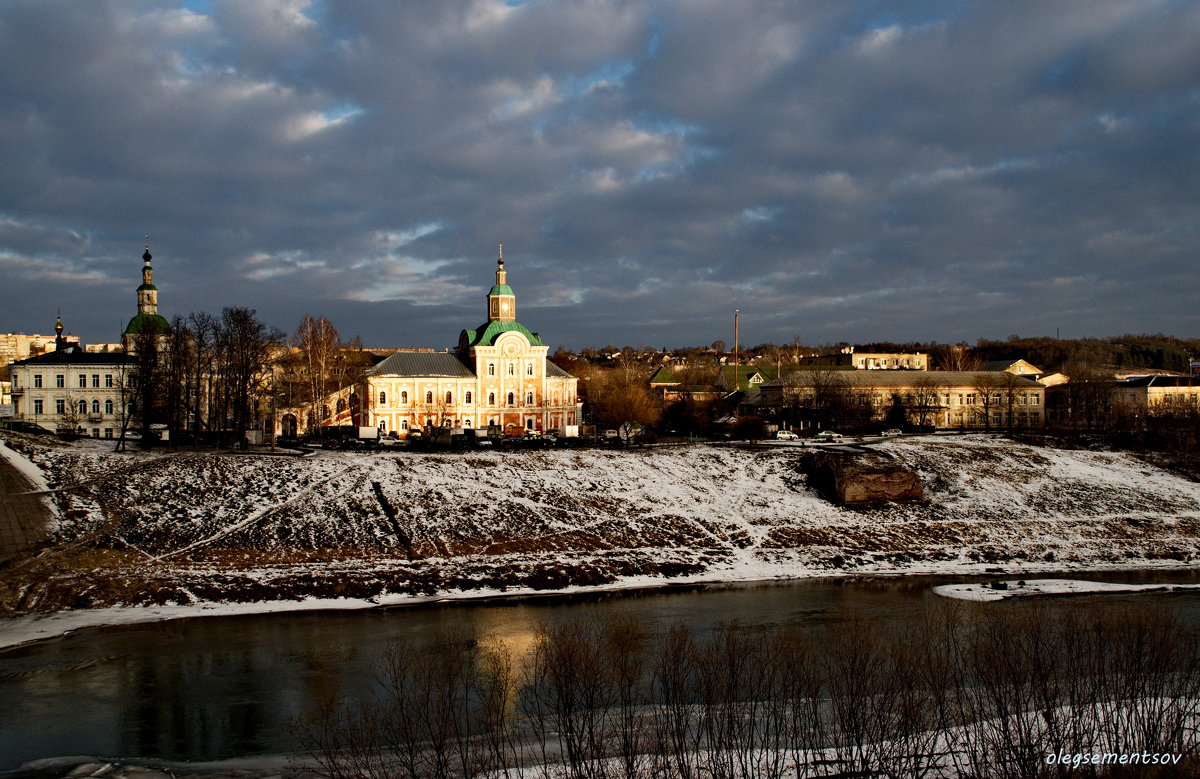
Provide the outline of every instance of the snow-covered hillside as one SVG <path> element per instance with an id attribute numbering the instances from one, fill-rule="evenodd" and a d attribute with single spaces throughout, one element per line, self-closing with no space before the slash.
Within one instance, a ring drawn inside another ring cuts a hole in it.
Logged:
<path id="1" fill-rule="evenodd" d="M 984 572 L 1175 563 L 1194 560 L 1200 552 L 1200 486 L 1120 453 L 1040 448 L 980 436 L 891 440 L 876 446 L 921 474 L 926 502 L 851 510 L 834 506 L 809 488 L 803 465 L 808 450 L 792 445 L 764 447 L 706 446 L 639 451 L 557 450 L 536 452 L 408 453 L 320 453 L 304 458 L 212 454 L 116 455 L 95 447 L 40 447 L 27 452 L 53 486 L 61 486 L 56 551 L 27 569 L 29 578 L 9 591 L 18 608 L 335 596 L 368 598 L 390 593 L 562 588 L 576 585 L 763 578 L 861 572 Z"/>

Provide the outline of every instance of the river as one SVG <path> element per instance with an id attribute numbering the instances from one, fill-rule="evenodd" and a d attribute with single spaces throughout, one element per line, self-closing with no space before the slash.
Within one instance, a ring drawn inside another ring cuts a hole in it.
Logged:
<path id="1" fill-rule="evenodd" d="M 634 615 L 651 629 L 680 622 L 701 631 L 735 619 L 747 625 L 818 627 L 850 613 L 878 620 L 907 620 L 946 601 L 931 593 L 931 587 L 966 577 L 880 577 L 601 593 L 584 596 L 495 600 L 346 612 L 306 612 L 253 616 L 196 618 L 80 631 L 63 637 L 0 652 L 0 771 L 14 768 L 29 760 L 62 755 L 88 755 L 196 761 L 294 751 L 296 743 L 288 723 L 329 694 L 358 697 L 369 694 L 375 685 L 374 666 L 390 641 L 401 636 L 420 641 L 445 629 L 467 630 L 483 641 L 504 642 L 518 654 L 532 643 L 536 629 L 545 622 L 618 615 Z M 1170 598 L 1192 622 L 1200 622 L 1200 594 L 1152 594 L 1081 596 L 1056 601 L 1058 605 Z M 1171 571 L 1062 574 L 1067 577 L 1124 582 L 1200 583 L 1200 571 Z M 972 609 L 996 608 L 998 604 L 967 604 Z"/>

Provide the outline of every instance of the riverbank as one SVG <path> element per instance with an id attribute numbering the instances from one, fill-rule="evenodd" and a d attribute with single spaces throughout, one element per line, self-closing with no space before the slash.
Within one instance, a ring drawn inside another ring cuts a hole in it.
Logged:
<path id="1" fill-rule="evenodd" d="M 1200 557 L 1200 485 L 1121 453 L 1045 448 L 984 436 L 891 439 L 875 448 L 920 474 L 926 498 L 920 503 L 851 509 L 832 505 L 808 485 L 804 448 L 786 445 L 762 449 L 706 446 L 656 451 L 565 451 L 447 454 L 322 452 L 304 459 L 192 453 L 158 455 L 114 454 L 94 444 L 57 447 L 20 439 L 12 442 L 51 488 L 58 518 L 50 542 L 39 555 L 2 571 L 0 593 L 10 615 L 0 630 L 0 644 L 10 645 L 92 625 L 216 614 L 375 607 L 455 599 L 652 587 L 674 584 L 869 575 L 1003 575 L 1011 579 L 1038 573 L 1186 566 Z"/>

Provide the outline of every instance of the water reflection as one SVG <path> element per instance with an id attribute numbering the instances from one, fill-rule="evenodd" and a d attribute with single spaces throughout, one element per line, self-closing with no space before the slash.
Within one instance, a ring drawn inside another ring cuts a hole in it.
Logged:
<path id="1" fill-rule="evenodd" d="M 578 618 L 632 616 L 654 631 L 679 622 L 701 632 L 735 619 L 747 625 L 815 627 L 838 622 L 848 613 L 875 620 L 910 620 L 946 602 L 928 591 L 946 578 L 829 580 L 618 595 L 602 594 L 571 600 L 499 601 L 485 604 L 199 619 L 80 632 L 61 639 L 0 653 L 0 699 L 6 703 L 0 722 L 0 771 L 35 758 L 72 754 L 200 760 L 295 750 L 296 745 L 288 723 L 333 696 L 363 699 L 377 689 L 376 666 L 390 642 L 400 637 L 421 644 L 443 631 L 473 634 L 486 649 L 506 649 L 517 667 L 529 656 L 541 625 Z M 1087 578 L 1115 581 L 1199 581 L 1198 571 L 1091 575 Z M 1108 601 L 1168 597 L 1186 605 L 1187 618 L 1200 622 L 1200 593 L 1187 595 L 1104 596 Z M 1064 608 L 1078 600 L 1056 601 Z M 969 609 L 994 607 L 967 603 Z"/>

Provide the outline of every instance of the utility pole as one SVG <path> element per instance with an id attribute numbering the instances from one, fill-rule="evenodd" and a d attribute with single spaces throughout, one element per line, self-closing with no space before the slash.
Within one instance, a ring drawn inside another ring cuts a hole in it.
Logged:
<path id="1" fill-rule="evenodd" d="M 739 387 L 738 369 L 739 365 L 739 320 L 740 310 L 735 309 L 734 328 L 734 391 L 736 392 Z"/>

